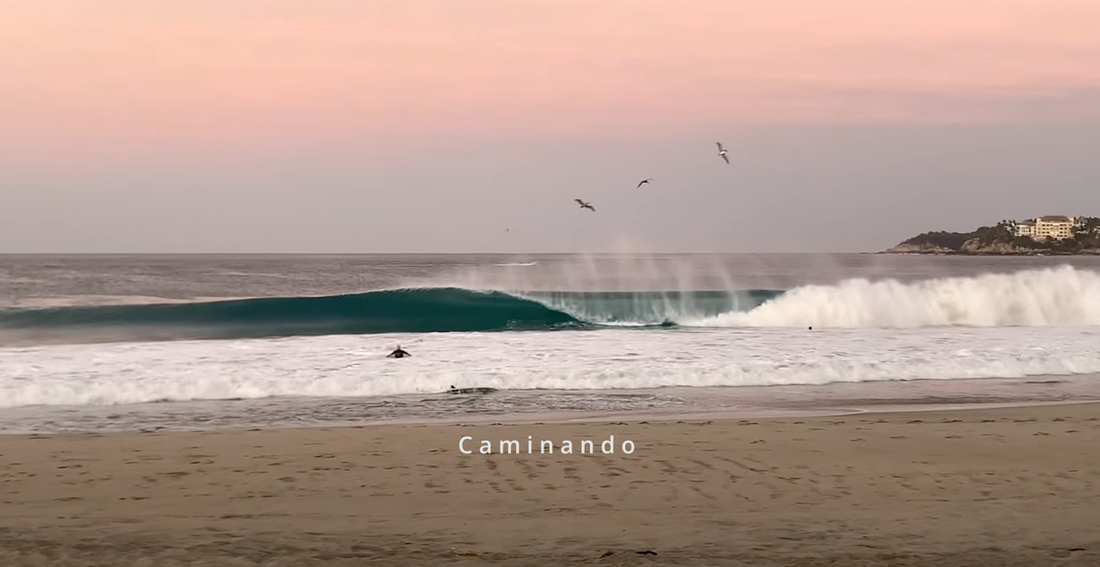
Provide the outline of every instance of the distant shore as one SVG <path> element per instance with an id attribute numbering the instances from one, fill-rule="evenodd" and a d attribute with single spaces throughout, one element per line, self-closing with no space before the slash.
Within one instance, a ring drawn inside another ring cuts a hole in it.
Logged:
<path id="1" fill-rule="evenodd" d="M 1061 217 L 1052 223 L 1061 223 L 1062 230 L 1057 238 L 1042 236 L 1034 238 L 1022 228 L 1028 225 L 1005 219 L 992 226 L 983 226 L 969 232 L 955 232 L 941 231 L 925 232 L 904 241 L 881 253 L 898 254 L 963 255 L 983 256 L 1100 255 L 1100 218 L 1088 217 Z"/>
<path id="2" fill-rule="evenodd" d="M 26 565 L 350 565 L 372 560 L 415 567 L 465 561 L 488 565 L 605 564 L 816 565 L 893 564 L 914 567 L 1100 565 L 1100 404 L 1085 403 L 774 419 L 639 421 L 608 423 L 357 427 L 176 433 L 6 437 L 0 452 L 0 565 Z M 633 454 L 461 454 L 457 444 L 464 435 L 487 440 L 602 438 L 610 434 L 638 443 Z"/>
<path id="3" fill-rule="evenodd" d="M 1015 250 L 987 251 L 973 251 L 915 247 L 911 248 L 898 246 L 890 249 L 871 253 L 882 255 L 942 255 L 965 256 L 1093 256 L 1100 255 L 1100 249 L 1092 249 L 1071 252 L 1047 250 L 1029 250 L 1025 249 Z"/>

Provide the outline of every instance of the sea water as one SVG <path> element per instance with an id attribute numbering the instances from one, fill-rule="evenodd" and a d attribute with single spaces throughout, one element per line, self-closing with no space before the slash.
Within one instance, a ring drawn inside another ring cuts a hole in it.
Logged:
<path id="1" fill-rule="evenodd" d="M 1088 400 L 1100 394 L 1100 258 L 849 255 L 443 255 L 269 256 L 0 256 L 0 432 L 60 432 L 530 419 L 580 419 L 683 415 L 777 415 L 913 402 L 953 403 Z M 449 395 L 450 386 L 497 388 L 488 395 Z M 408 359 L 385 358 L 398 345 L 413 354 Z"/>

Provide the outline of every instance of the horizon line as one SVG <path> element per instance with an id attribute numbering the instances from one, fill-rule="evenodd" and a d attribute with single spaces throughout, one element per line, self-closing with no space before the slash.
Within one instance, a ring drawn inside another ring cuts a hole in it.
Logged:
<path id="1" fill-rule="evenodd" d="M 517 254 L 551 256 L 578 255 L 731 255 L 757 255 L 761 254 L 776 255 L 845 254 L 875 254 L 880 252 L 868 251 L 828 251 L 778 252 L 772 251 L 748 252 L 696 251 L 690 252 L 674 251 L 615 252 L 611 251 L 574 251 L 570 252 L 0 252 L 0 257 L 7 256 L 247 256 L 418 256 L 502 255 L 519 255 Z"/>

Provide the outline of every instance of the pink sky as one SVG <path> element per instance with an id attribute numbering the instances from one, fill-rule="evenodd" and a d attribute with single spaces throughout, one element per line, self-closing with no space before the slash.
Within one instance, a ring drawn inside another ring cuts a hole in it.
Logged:
<path id="1" fill-rule="evenodd" d="M 527 138 L 620 131 L 671 132 L 710 123 L 767 122 L 789 123 L 1072 120 L 1097 117 L 1099 104 L 1074 94 L 1100 88 L 1100 1 L 1092 0 L 220 0 L 19 0 L 6 4 L 0 30 L 0 119 L 6 137 L 28 152 L 84 148 L 215 147 L 322 136 L 412 141 L 462 132 L 488 138 L 516 136 Z"/>

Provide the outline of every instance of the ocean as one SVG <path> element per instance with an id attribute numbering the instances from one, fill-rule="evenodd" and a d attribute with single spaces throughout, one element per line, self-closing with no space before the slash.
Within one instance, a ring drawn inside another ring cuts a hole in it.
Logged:
<path id="1" fill-rule="evenodd" d="M 938 405 L 1100 399 L 1100 257 L 978 257 L 858 254 L 426 255 L 338 255 L 0 256 L 0 434 L 181 430 L 441 422 L 485 422 L 726 415 L 806 415 L 916 403 Z M 451 395 L 449 387 L 498 389 L 490 394 Z M 385 357 L 399 345 L 413 355 L 400 360 Z"/>

